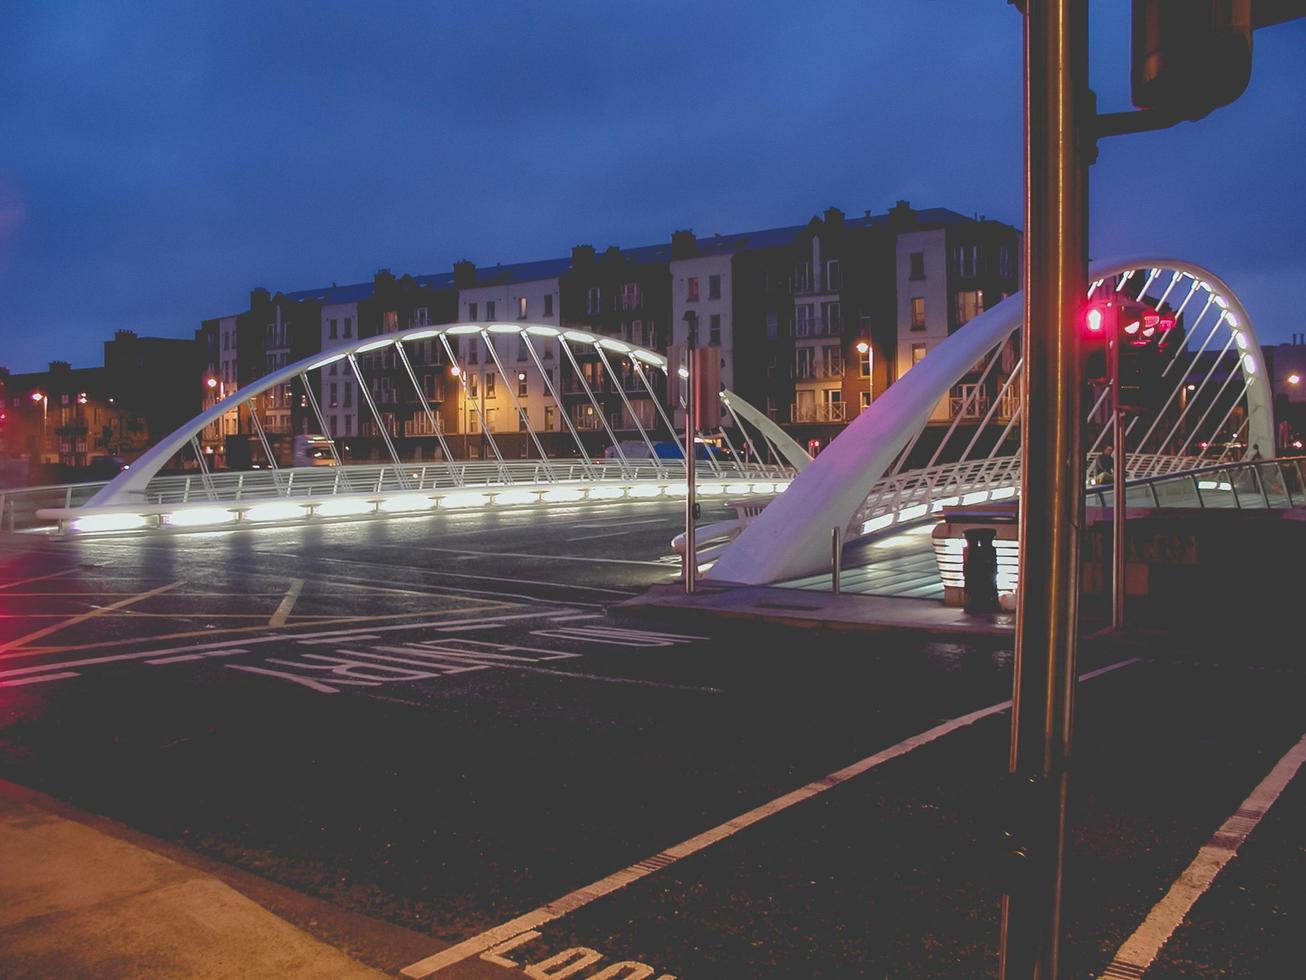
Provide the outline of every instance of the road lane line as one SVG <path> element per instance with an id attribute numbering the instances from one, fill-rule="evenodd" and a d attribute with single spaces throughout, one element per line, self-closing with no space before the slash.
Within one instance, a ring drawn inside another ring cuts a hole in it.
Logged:
<path id="1" fill-rule="evenodd" d="M 37 656 L 57 655 L 67 653 L 150 642 L 185 639 L 195 637 L 255 632 L 267 630 L 266 623 L 254 626 L 196 630 L 173 633 L 61 646 L 38 647 L 7 653 L 0 653 L 0 661 Z M 439 615 L 438 611 L 430 610 L 370 616 L 323 617 L 288 625 L 286 629 L 298 629 L 311 626 L 318 627 L 340 623 L 372 623 L 421 616 Z M 466 606 L 448 610 L 449 613 L 476 612 L 514 607 L 510 603 L 492 602 L 491 604 Z M 325 633 L 300 634 L 290 633 L 277 636 L 291 639 L 301 636 L 329 635 Z M 398 628 L 405 627 L 381 627 L 369 625 L 354 627 L 362 630 Z"/>
<path id="2" fill-rule="evenodd" d="M 182 584 L 178 581 L 140 593 L 111 604 L 69 618 L 59 623 L 53 624 L 13 640 L 0 643 L 0 652 L 27 645 L 30 641 L 44 637 L 104 614 L 125 607 L 171 590 Z"/>
<path id="3" fill-rule="evenodd" d="M 409 549 L 414 547 L 419 550 L 467 556 L 534 559 L 544 561 L 569 561 L 663 567 L 662 563 L 653 561 L 596 557 L 565 555 L 478 551 L 462 549 L 441 548 L 434 546 L 412 546 L 384 545 L 388 547 Z M 556 585 L 559 583 L 534 583 Z M 589 588 L 585 586 L 571 586 L 579 588 Z M 527 583 L 531 580 L 519 580 Z"/>
<path id="4" fill-rule="evenodd" d="M 81 570 L 79 566 L 61 571 L 0 584 L 0 590 L 12 588 L 33 582 L 41 581 L 66 575 Z"/>
<path id="5" fill-rule="evenodd" d="M 268 626 L 278 628 L 285 625 L 294 606 L 304 586 L 304 580 L 292 577 L 288 590 L 278 606 L 268 621 Z"/>
<path id="6" fill-rule="evenodd" d="M 316 640 L 325 643 L 334 643 L 343 638 L 357 639 L 360 634 L 372 634 L 394 631 L 424 629 L 438 630 L 446 623 L 441 621 L 379 625 L 373 625 L 357 628 L 301 634 L 276 634 L 219 641 L 67 661 L 50 662 L 25 667 L 0 670 L 0 686 L 12 686 L 18 683 L 7 678 L 22 676 L 66 668 L 161 657 L 168 655 L 222 649 L 235 646 L 294 640 L 301 642 Z M 450 614 L 474 612 L 502 608 L 501 604 L 483 607 L 471 607 L 449 610 Z M 497 618 L 505 619 L 512 618 L 546 617 L 549 613 L 525 614 L 519 617 L 502 616 Z"/>
<path id="7" fill-rule="evenodd" d="M 52 674 L 10 681 L 0 682 L 0 687 L 13 687 L 71 678 L 79 676 L 76 672 L 62 672 L 60 673 Z"/>
<path id="8" fill-rule="evenodd" d="M 1123 943 L 1102 975 L 1103 980 L 1137 979 L 1148 969 L 1197 901 L 1208 889 L 1306 761 L 1306 734 L 1279 761 L 1265 778 L 1260 782 L 1232 816 L 1225 821 L 1130 937 Z"/>
<path id="9" fill-rule="evenodd" d="M 630 532 L 623 529 L 614 531 L 569 537 L 563 539 L 568 542 L 574 542 L 622 536 Z"/>
<path id="10" fill-rule="evenodd" d="M 821 794 L 893 759 L 903 756 L 952 732 L 1009 709 L 1012 701 L 1007 700 L 958 717 L 908 738 L 846 767 L 824 776 L 704 832 L 496 927 L 490 929 L 404 968 L 400 975 L 419 980 L 481 953 L 519 934 L 560 918 L 659 870 L 709 847 L 773 815 Z M 1141 658 L 1130 658 L 1080 676 L 1081 682 L 1140 662 Z"/>

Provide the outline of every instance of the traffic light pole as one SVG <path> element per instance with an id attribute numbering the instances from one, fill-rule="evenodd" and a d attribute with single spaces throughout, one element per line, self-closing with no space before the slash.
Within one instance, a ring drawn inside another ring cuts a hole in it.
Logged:
<path id="1" fill-rule="evenodd" d="M 1112 390 L 1112 414 L 1111 418 L 1113 447 L 1112 566 L 1112 628 L 1117 631 L 1124 625 L 1124 603 L 1126 494 L 1125 483 L 1127 474 L 1126 431 L 1124 421 L 1124 408 L 1121 396 L 1120 352 L 1122 339 L 1121 310 L 1117 305 L 1111 318 L 1112 329 L 1109 338 L 1109 380 Z"/>
<path id="2" fill-rule="evenodd" d="M 1013 873 L 1003 902 L 1000 969 L 1003 980 L 1057 977 L 1066 831 L 1066 803 L 1074 702 L 1080 530 L 1084 503 L 1084 466 L 1080 433 L 1080 317 L 1086 293 L 1087 152 L 1090 147 L 1087 71 L 1087 0 L 1025 0 L 1024 11 L 1025 234 L 1022 255 L 1026 278 L 1023 334 L 1025 375 L 1022 397 L 1022 475 L 1020 521 L 1020 563 L 1010 769 L 1014 792 L 1009 840 Z"/>
<path id="3" fill-rule="evenodd" d="M 697 334 L 697 315 L 691 311 L 686 317 L 687 328 L 686 359 L 686 407 L 684 440 L 686 469 L 685 526 L 683 566 L 683 577 L 686 594 L 693 594 L 696 590 L 697 569 L 696 552 L 696 523 L 695 519 L 696 503 L 696 449 L 695 438 L 698 407 L 696 398 L 695 353 Z"/>

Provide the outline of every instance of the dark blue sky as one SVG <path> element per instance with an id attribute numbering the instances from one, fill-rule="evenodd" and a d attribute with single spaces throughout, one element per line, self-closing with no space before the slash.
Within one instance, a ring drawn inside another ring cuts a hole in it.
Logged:
<path id="1" fill-rule="evenodd" d="M 681 226 L 706 234 L 801 222 L 826 206 L 883 211 L 899 198 L 1020 223 L 1020 18 L 1003 0 L 864 0 L 738 3 L 551 0 L 547 2 L 145 3 L 7 0 L 0 13 L 0 365 L 32 371 L 54 357 L 99 364 L 100 342 L 117 329 L 186 337 L 202 318 L 237 312 L 253 285 L 288 290 L 367 279 L 379 267 L 418 273 L 445 270 L 461 256 L 485 264 L 564 255 L 574 243 L 637 245 L 660 241 Z M 1108 140 L 1093 171 L 1093 253 L 1163 252 L 1205 263 L 1234 285 L 1269 341 L 1306 329 L 1297 305 L 1306 277 L 1306 21 L 1257 32 L 1254 80 L 1240 103 L 1165 133 Z M 1127 107 L 1127 0 L 1094 0 L 1093 76 L 1103 109 Z"/>

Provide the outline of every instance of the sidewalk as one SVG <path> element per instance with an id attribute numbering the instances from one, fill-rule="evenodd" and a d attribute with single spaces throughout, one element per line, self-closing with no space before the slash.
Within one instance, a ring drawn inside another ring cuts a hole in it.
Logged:
<path id="1" fill-rule="evenodd" d="M 854 630 L 914 631 L 930 635 L 950 636 L 957 635 L 1009 637 L 1014 635 L 1014 613 L 970 614 L 957 607 L 950 607 L 937 600 L 833 593 L 759 586 L 700 585 L 694 595 L 686 595 L 680 583 L 657 584 L 643 594 L 615 606 L 611 611 L 681 617 L 688 619 L 738 618 L 797 627 Z"/>
<path id="2" fill-rule="evenodd" d="M 361 980 L 385 976 L 309 935 L 211 875 L 42 807 L 42 797 L 6 783 L 0 786 L 0 961 L 6 978 L 133 977 L 244 978 L 259 976 Z"/>

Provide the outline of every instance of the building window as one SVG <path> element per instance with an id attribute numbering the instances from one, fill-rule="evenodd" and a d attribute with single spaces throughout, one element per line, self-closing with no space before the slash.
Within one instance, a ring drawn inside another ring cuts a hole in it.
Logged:
<path id="1" fill-rule="evenodd" d="M 518 397 L 526 397 L 528 394 L 528 384 L 525 372 L 519 372 L 518 379 L 517 393 Z"/>
<path id="2" fill-rule="evenodd" d="M 859 395 L 860 401 L 860 408 L 864 411 L 870 406 L 871 400 L 871 394 L 869 390 L 862 390 Z"/>
<path id="3" fill-rule="evenodd" d="M 921 280 L 925 278 L 925 254 L 922 252 L 914 252 L 910 254 L 910 279 L 915 280 Z"/>
<path id="4" fill-rule="evenodd" d="M 974 245 L 966 245 L 955 248 L 956 262 L 959 276 L 963 278 L 973 278 L 977 275 L 978 257 L 978 246 Z"/>
<path id="5" fill-rule="evenodd" d="M 336 382 L 329 385 L 329 407 L 333 408 L 337 407 L 338 401 L 337 395 L 338 395 Z"/>
<path id="6" fill-rule="evenodd" d="M 698 277 L 689 277 L 686 281 L 686 302 L 695 302 L 699 301 L 699 281 Z"/>
<path id="7" fill-rule="evenodd" d="M 1004 245 L 1000 247 L 999 254 L 999 276 L 1005 279 L 1011 277 L 1011 251 L 1009 247 Z"/>
<path id="8" fill-rule="evenodd" d="M 554 425 L 555 409 L 551 406 L 546 406 L 544 414 L 544 431 L 554 431 Z"/>
<path id="9" fill-rule="evenodd" d="M 525 337 L 519 336 L 517 340 L 517 362 L 525 362 L 528 358 L 528 351 Z"/>
<path id="10" fill-rule="evenodd" d="M 827 260 L 826 267 L 826 290 L 835 291 L 842 288 L 842 282 L 840 261 L 836 259 Z"/>
<path id="11" fill-rule="evenodd" d="M 721 342 L 721 316 L 718 314 L 711 314 L 709 322 L 709 346 L 720 346 Z"/>
<path id="12" fill-rule="evenodd" d="M 496 376 L 494 372 L 487 372 L 485 379 L 485 397 L 488 399 L 496 397 Z"/>
<path id="13" fill-rule="evenodd" d="M 586 310 L 587 314 L 596 314 L 600 312 L 601 294 L 599 287 L 590 287 L 587 291 L 587 297 Z"/>
<path id="14" fill-rule="evenodd" d="M 925 301 L 924 297 L 911 297 L 911 330 L 921 330 L 925 329 Z"/>
<path id="15" fill-rule="evenodd" d="M 629 282 L 623 284 L 621 288 L 621 308 L 624 310 L 631 310 L 638 309 L 641 304 L 640 286 L 638 282 Z"/>
<path id="16" fill-rule="evenodd" d="M 828 334 L 838 333 L 842 329 L 841 316 L 841 304 L 837 302 L 827 302 L 822 304 L 822 316 L 824 332 Z"/>
<path id="17" fill-rule="evenodd" d="M 824 345 L 822 349 L 824 376 L 833 378 L 842 375 L 842 348 L 838 345 Z"/>
<path id="18" fill-rule="evenodd" d="M 796 264 L 794 270 L 791 282 L 793 292 L 805 292 L 810 291 L 811 285 L 811 268 L 809 262 L 804 261 Z"/>
<path id="19" fill-rule="evenodd" d="M 777 340 L 779 337 L 779 318 L 777 313 L 773 312 L 766 313 L 766 337 L 770 340 Z"/>
<path id="20" fill-rule="evenodd" d="M 796 359 L 795 377 L 800 380 L 807 380 L 814 377 L 814 347 L 801 347 L 796 349 L 795 353 Z"/>
<path id="21" fill-rule="evenodd" d="M 773 396 L 766 396 L 766 414 L 771 420 L 776 420 L 778 416 L 778 410 L 777 399 Z"/>
<path id="22" fill-rule="evenodd" d="M 553 315 L 554 298 L 552 293 L 544 295 L 544 309 L 543 314 L 545 317 L 549 317 Z"/>
<path id="23" fill-rule="evenodd" d="M 708 280 L 709 290 L 708 299 L 721 299 L 721 275 L 710 275 Z"/>
<path id="24" fill-rule="evenodd" d="M 527 297 L 523 296 L 518 298 L 518 319 L 523 320 L 527 318 L 528 302 Z"/>
<path id="25" fill-rule="evenodd" d="M 485 410 L 485 428 L 487 433 L 496 431 L 497 409 L 490 408 Z M 488 378 L 487 380 L 487 388 L 488 386 Z"/>
<path id="26" fill-rule="evenodd" d="M 519 432 L 525 432 L 529 431 L 529 418 L 528 411 L 524 406 L 518 414 L 519 428 Z"/>
<path id="27" fill-rule="evenodd" d="M 467 319 L 473 321 L 478 318 L 478 304 L 475 302 L 468 302 L 468 312 Z"/>
<path id="28" fill-rule="evenodd" d="M 959 291 L 956 295 L 956 321 L 959 326 L 969 321 L 983 311 L 983 294 L 981 290 L 972 290 L 970 291 Z"/>
<path id="29" fill-rule="evenodd" d="M 338 320 L 333 318 L 329 320 L 329 333 L 328 335 L 329 339 L 337 339 L 338 335 Z"/>
<path id="30" fill-rule="evenodd" d="M 924 343 L 913 343 L 911 346 L 911 363 L 913 366 L 919 363 L 926 355 L 928 346 Z"/>
<path id="31" fill-rule="evenodd" d="M 387 311 L 383 313 L 382 333 L 396 332 L 398 329 L 398 318 L 397 311 Z"/>
<path id="32" fill-rule="evenodd" d="M 491 320 L 495 318 L 496 314 L 496 302 L 491 300 L 485 302 L 485 315 L 487 320 Z"/>
<path id="33" fill-rule="evenodd" d="M 468 374 L 466 376 L 469 396 L 474 399 L 477 397 L 477 374 Z"/>
<path id="34" fill-rule="evenodd" d="M 813 321 L 813 305 L 809 303 L 795 305 L 795 314 L 794 335 L 799 338 L 811 336 Z"/>
<path id="35" fill-rule="evenodd" d="M 353 321 L 351 317 L 346 317 L 343 321 L 343 337 L 348 338 L 353 337 Z"/>

